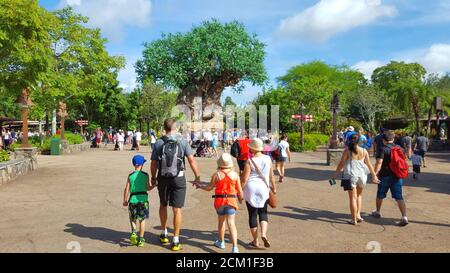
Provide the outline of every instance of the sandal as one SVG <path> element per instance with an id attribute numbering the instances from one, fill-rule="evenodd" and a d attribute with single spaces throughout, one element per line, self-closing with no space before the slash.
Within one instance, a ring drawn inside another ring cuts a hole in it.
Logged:
<path id="1" fill-rule="evenodd" d="M 263 243 L 264 241 L 264 245 L 266 248 L 270 248 L 271 246 L 271 245 L 267 238 L 266 237 L 262 237 Z"/>
<path id="2" fill-rule="evenodd" d="M 249 243 L 248 242 L 248 246 L 251 248 L 255 249 L 259 249 L 259 245 L 258 247 L 253 241 Z"/>
<path id="3" fill-rule="evenodd" d="M 364 222 L 364 219 L 362 218 L 358 218 L 357 221 L 359 223 Z"/>
<path id="4" fill-rule="evenodd" d="M 359 224 L 353 220 L 348 220 L 347 223 L 351 225 L 357 226 Z"/>

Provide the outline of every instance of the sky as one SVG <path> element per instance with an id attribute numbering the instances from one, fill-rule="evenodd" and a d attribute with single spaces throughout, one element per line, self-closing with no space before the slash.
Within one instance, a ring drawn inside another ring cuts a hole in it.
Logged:
<path id="1" fill-rule="evenodd" d="M 269 84 L 275 86 L 277 77 L 284 75 L 292 66 L 316 60 L 320 60 L 333 65 L 347 65 L 362 72 L 369 78 L 374 69 L 387 63 L 392 60 L 421 63 L 431 73 L 450 73 L 450 0 L 247 0 L 224 0 L 220 1 L 208 0 L 40 0 L 40 4 L 51 11 L 69 5 L 78 12 L 90 18 L 89 26 L 101 28 L 103 34 L 108 40 L 107 48 L 110 54 L 125 56 L 128 65 L 120 72 L 119 78 L 121 86 L 127 90 L 133 90 L 136 85 L 136 75 L 134 71 L 134 63 L 141 57 L 144 43 L 159 39 L 162 33 L 186 32 L 203 21 L 214 18 L 224 22 L 235 20 L 243 22 L 250 33 L 255 33 L 266 45 L 266 55 L 265 65 L 270 79 Z M 242 94 L 235 94 L 230 88 L 224 92 L 224 97 L 230 95 L 237 104 L 244 104 L 254 99 L 263 88 L 247 84 Z"/>

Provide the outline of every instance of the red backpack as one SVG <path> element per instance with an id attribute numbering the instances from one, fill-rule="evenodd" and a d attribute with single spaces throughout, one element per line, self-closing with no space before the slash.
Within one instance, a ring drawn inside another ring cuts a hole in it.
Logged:
<path id="1" fill-rule="evenodd" d="M 391 148 L 391 160 L 389 164 L 389 167 L 396 177 L 400 179 L 404 179 L 408 177 L 408 164 L 405 155 L 400 147 L 396 146 Z"/>

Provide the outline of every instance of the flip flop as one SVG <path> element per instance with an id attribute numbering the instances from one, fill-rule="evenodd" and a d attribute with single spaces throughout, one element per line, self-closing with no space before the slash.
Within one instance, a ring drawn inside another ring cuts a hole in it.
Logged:
<path id="1" fill-rule="evenodd" d="M 256 249 L 260 249 L 260 247 L 256 245 L 255 244 L 254 242 L 250 242 L 249 244 L 248 242 L 248 246 L 251 248 Z"/>
<path id="2" fill-rule="evenodd" d="M 352 220 L 348 220 L 347 223 L 351 225 L 356 226 L 359 224 L 357 223 Z"/>
<path id="3" fill-rule="evenodd" d="M 364 222 L 364 219 L 362 218 L 358 218 L 360 219 L 357 219 L 358 224 L 359 223 Z"/>
<path id="4" fill-rule="evenodd" d="M 263 243 L 264 241 L 264 245 L 266 248 L 270 248 L 271 246 L 271 245 L 267 238 L 266 237 L 262 237 Z"/>

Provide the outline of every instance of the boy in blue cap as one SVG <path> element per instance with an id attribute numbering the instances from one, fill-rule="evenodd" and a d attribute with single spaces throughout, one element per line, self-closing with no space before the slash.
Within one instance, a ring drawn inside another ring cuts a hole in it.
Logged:
<path id="1" fill-rule="evenodd" d="M 145 219 L 149 219 L 149 214 L 148 191 L 151 191 L 155 186 L 150 185 L 149 175 L 145 172 L 142 169 L 146 161 L 144 157 L 140 155 L 133 156 L 132 162 L 135 169 L 128 177 L 124 192 L 123 206 L 128 206 L 131 229 L 130 241 L 132 245 L 136 245 L 139 247 L 143 247 L 145 243 L 144 237 L 145 227 Z M 137 233 L 137 227 L 139 224 L 139 236 Z"/>

